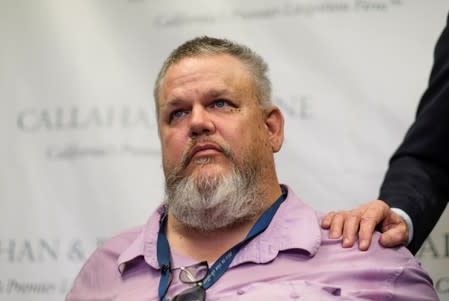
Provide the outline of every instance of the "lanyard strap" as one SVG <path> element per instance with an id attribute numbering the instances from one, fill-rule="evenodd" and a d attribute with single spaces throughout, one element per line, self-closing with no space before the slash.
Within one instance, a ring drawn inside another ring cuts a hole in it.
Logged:
<path id="1" fill-rule="evenodd" d="M 226 271 L 237 253 L 242 248 L 254 238 L 265 230 L 269 225 L 276 212 L 287 196 L 287 189 L 281 186 L 282 194 L 259 218 L 253 226 L 244 240 L 234 246 L 217 259 L 213 265 L 211 266 L 207 275 L 202 284 L 203 288 L 207 289 L 213 285 Z M 159 299 L 162 300 L 166 293 L 170 284 L 170 273 L 171 269 L 170 262 L 170 247 L 165 232 L 165 228 L 167 219 L 167 215 L 163 214 L 160 221 L 160 228 L 157 240 L 157 257 L 159 265 L 161 269 L 161 276 L 159 286 Z"/>

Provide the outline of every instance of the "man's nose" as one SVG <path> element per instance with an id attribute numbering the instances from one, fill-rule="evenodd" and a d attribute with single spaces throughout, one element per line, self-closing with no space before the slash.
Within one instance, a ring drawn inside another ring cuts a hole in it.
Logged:
<path id="1" fill-rule="evenodd" d="M 190 123 L 190 128 L 191 126 L 190 133 L 191 137 L 197 137 L 203 135 L 212 135 L 215 131 L 215 126 L 210 114 L 206 108 L 200 105 L 192 107 Z"/>

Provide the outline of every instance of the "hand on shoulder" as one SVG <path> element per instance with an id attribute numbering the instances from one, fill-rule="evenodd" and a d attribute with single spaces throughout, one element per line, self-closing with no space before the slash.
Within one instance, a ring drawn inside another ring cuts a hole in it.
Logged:
<path id="1" fill-rule="evenodd" d="M 363 251 L 368 249 L 371 243 L 373 233 L 377 228 L 382 234 L 380 237 L 380 243 L 385 247 L 393 247 L 407 244 L 409 235 L 409 230 L 407 225 L 403 218 L 394 212 L 386 203 L 381 200 L 374 200 L 355 209 L 335 212 L 329 212 L 323 219 L 321 225 L 324 229 L 329 229 L 329 238 L 338 238 L 343 236 L 343 247 L 353 247 L 358 235 L 359 243 L 359 249 Z"/>

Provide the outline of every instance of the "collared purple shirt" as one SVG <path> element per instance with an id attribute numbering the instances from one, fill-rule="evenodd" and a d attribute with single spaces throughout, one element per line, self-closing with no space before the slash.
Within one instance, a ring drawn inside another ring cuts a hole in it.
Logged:
<path id="1" fill-rule="evenodd" d="M 364 253 L 356 248 L 341 248 L 341 239 L 328 239 L 328 231 L 320 228 L 321 215 L 298 199 L 290 188 L 287 198 L 278 210 L 268 228 L 238 252 L 225 274 L 211 287 L 207 290 L 207 301 L 221 300 L 396 300 L 412 301 L 417 300 L 438 300 L 430 278 L 406 248 L 384 248 L 378 244 L 378 234 L 376 233 L 370 249 Z M 160 274 L 156 254 L 156 246 L 160 216 L 163 210 L 160 206 L 145 225 L 125 232 L 111 239 L 95 251 L 85 264 L 74 282 L 73 286 L 66 299 L 68 301 L 141 301 L 158 300 L 158 289 Z M 179 267 L 197 263 L 172 251 L 173 280 L 170 286 L 167 296 L 173 296 L 190 286 L 179 281 Z"/>

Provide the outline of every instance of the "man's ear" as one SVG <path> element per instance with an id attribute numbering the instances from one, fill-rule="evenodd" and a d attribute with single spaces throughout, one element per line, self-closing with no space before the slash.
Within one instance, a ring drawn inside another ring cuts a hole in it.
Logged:
<path id="1" fill-rule="evenodd" d="M 269 137 L 269 141 L 274 154 L 280 150 L 284 140 L 284 119 L 282 114 L 280 110 L 277 106 L 273 106 L 265 110 L 265 124 L 267 128 Z"/>

